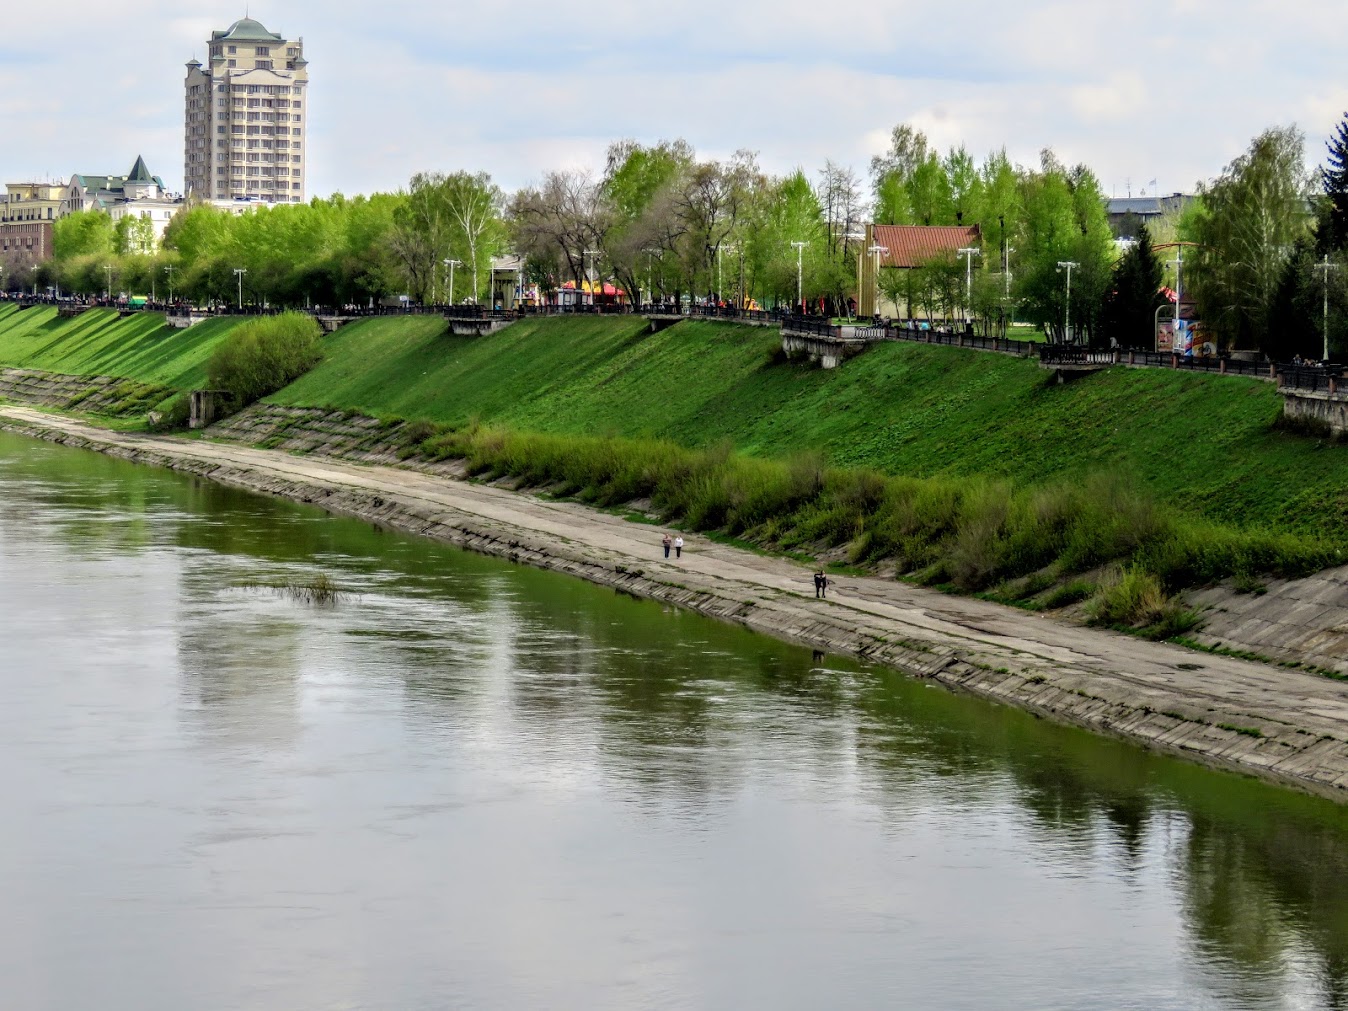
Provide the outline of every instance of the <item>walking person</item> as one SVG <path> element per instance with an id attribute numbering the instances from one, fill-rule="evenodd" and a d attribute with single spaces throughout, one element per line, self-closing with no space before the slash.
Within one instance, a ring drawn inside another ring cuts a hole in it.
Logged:
<path id="1" fill-rule="evenodd" d="M 684 540 L 681 536 L 675 537 L 674 544 L 676 558 L 681 558 L 681 554 L 684 546 Z"/>
<path id="2" fill-rule="evenodd" d="M 817 599 L 822 599 L 826 597 L 826 591 L 829 581 L 823 570 L 818 570 L 814 576 L 814 582 Z"/>
<path id="3" fill-rule="evenodd" d="M 669 534 L 665 533 L 662 538 L 662 542 L 664 557 L 666 559 L 670 558 L 670 553 L 673 542 Z"/>

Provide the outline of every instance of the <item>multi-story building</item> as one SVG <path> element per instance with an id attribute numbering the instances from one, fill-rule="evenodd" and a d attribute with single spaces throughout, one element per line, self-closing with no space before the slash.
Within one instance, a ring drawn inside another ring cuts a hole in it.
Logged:
<path id="1" fill-rule="evenodd" d="M 16 288 L 26 279 L 31 282 L 34 276 L 29 273 L 36 266 L 50 259 L 52 254 L 53 223 L 65 214 L 65 185 L 60 183 L 32 182 L 7 184 L 7 198 L 0 203 L 0 273 L 4 274 L 3 287 Z"/>
<path id="2" fill-rule="evenodd" d="M 168 192 L 162 179 L 150 173 L 143 159 L 138 157 L 129 174 L 124 176 L 75 174 L 68 185 L 63 214 L 87 210 L 99 210 L 108 213 L 115 222 L 124 217 L 135 217 L 149 222 L 153 231 L 153 245 L 157 246 L 176 212 L 183 204 L 182 197 Z M 150 236 L 144 235 L 140 241 L 148 241 Z"/>
<path id="3" fill-rule="evenodd" d="M 307 94 L 308 75 L 302 40 L 288 41 L 251 18 L 243 18 L 223 31 L 213 32 L 208 42 L 208 66 L 194 60 L 188 63 L 185 84 L 185 176 L 187 197 L 213 201 L 225 200 L 299 203 L 305 201 Z"/>

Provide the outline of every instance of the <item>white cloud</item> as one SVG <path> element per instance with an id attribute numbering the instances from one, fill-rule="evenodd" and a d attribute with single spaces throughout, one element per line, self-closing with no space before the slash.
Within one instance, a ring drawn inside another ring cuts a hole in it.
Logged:
<path id="1" fill-rule="evenodd" d="M 1348 40 L 1348 8 L 1325 0 L 1139 0 L 1125 9 L 1114 3 L 974 0 L 939 6 L 917 0 L 837 0 L 823 9 L 811 0 L 691 0 L 676 7 L 648 0 L 585 8 L 524 0 L 507 7 L 458 0 L 442 5 L 406 0 L 271 0 L 250 12 L 276 31 L 304 36 L 311 67 L 311 191 L 394 188 L 419 169 L 484 168 L 510 188 L 557 166 L 599 166 L 608 141 L 627 136 L 649 141 L 681 135 L 712 157 L 749 147 L 769 170 L 817 169 L 827 157 L 863 168 L 897 121 L 914 121 L 941 147 L 964 142 L 976 154 L 1005 146 L 1015 159 L 1032 164 L 1043 146 L 1094 167 L 1107 189 L 1156 177 L 1166 189 L 1184 189 L 1220 170 L 1261 128 L 1296 120 L 1307 132 L 1312 162 L 1348 104 L 1338 67 Z M 139 153 L 174 186 L 182 180 L 182 66 L 242 10 L 161 0 L 67 0 L 59 23 L 38 19 L 24 26 L 23 40 L 0 38 L 0 171 L 9 179 L 125 170 Z M 66 23 L 134 24 L 126 46 L 71 46 Z"/>

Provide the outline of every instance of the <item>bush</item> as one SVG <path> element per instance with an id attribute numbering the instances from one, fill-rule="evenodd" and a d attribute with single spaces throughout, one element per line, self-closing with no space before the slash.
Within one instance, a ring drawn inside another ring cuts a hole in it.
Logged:
<path id="1" fill-rule="evenodd" d="M 1191 631 L 1201 623 L 1197 613 L 1168 597 L 1158 577 L 1135 565 L 1125 570 L 1117 579 L 1106 584 L 1088 608 L 1090 619 L 1097 624 L 1144 630 L 1151 638 L 1168 639 Z"/>
<path id="2" fill-rule="evenodd" d="M 207 365 L 208 388 L 230 392 L 235 408 L 242 408 L 284 387 L 314 367 L 321 360 L 320 329 L 314 318 L 302 313 L 285 313 L 280 315 L 255 319 L 240 326 L 219 344 Z"/>

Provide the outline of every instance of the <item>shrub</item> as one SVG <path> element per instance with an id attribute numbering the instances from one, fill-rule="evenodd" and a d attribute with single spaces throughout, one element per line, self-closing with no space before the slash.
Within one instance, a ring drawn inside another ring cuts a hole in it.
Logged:
<path id="1" fill-rule="evenodd" d="M 230 392 L 235 408 L 242 408 L 284 387 L 315 366 L 321 358 L 320 329 L 314 318 L 302 313 L 286 313 L 252 320 L 238 327 L 218 345 L 207 365 L 207 383 L 210 388 Z"/>

